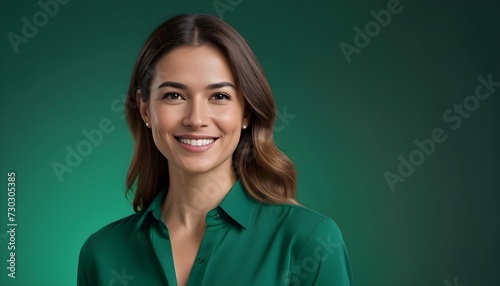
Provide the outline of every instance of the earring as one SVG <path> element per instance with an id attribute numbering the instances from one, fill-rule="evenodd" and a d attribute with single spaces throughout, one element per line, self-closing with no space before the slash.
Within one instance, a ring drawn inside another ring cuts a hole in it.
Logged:
<path id="1" fill-rule="evenodd" d="M 149 127 L 149 123 L 147 122 L 146 121 L 146 126 Z"/>
<path id="2" fill-rule="evenodd" d="M 245 125 L 244 124 L 243 129 L 246 129 L 248 127 Z"/>

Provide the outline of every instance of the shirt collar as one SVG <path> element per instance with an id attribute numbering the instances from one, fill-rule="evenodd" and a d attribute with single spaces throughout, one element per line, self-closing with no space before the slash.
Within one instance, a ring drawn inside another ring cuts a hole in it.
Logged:
<path id="1" fill-rule="evenodd" d="M 233 220 L 244 228 L 247 229 L 258 201 L 251 197 L 247 192 L 239 177 L 221 202 L 218 207 L 222 208 L 225 213 L 229 215 Z M 136 226 L 138 230 L 144 223 L 147 217 L 151 214 L 158 220 L 161 221 L 161 206 L 166 196 L 167 188 L 162 188 L 160 191 L 146 210 L 140 211 L 140 216 Z"/>
<path id="2" fill-rule="evenodd" d="M 147 209 L 143 210 L 142 210 L 138 213 L 139 217 L 139 219 L 136 224 L 136 229 L 140 229 L 144 224 L 146 220 L 146 216 L 147 217 L 152 213 L 159 220 L 161 220 L 161 206 L 163 202 L 166 195 L 167 190 L 164 186 L 160 191 L 153 200 Z"/>
<path id="3" fill-rule="evenodd" d="M 238 178 L 233 186 L 228 193 L 224 198 L 219 205 L 229 216 L 244 228 L 247 229 L 258 201 L 251 197 L 247 192 L 242 183 L 240 179 Z"/>

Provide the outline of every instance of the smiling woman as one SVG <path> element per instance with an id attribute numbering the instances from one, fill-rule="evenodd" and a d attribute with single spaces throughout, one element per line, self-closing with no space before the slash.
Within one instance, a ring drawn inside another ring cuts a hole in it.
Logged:
<path id="1" fill-rule="evenodd" d="M 348 255 L 340 230 L 333 220 L 302 206 L 295 200 L 296 172 L 294 165 L 273 143 L 273 127 L 278 113 L 269 85 L 259 64 L 247 43 L 233 28 L 213 15 L 178 15 L 161 24 L 148 38 L 136 62 L 129 87 L 126 106 L 127 121 L 135 142 L 135 150 L 126 180 L 127 190 L 135 193 L 133 204 L 136 213 L 106 226 L 89 237 L 81 249 L 78 270 L 78 285 L 106 285 L 119 279 L 131 285 L 351 285 L 351 270 Z"/>
<path id="2" fill-rule="evenodd" d="M 173 180 L 195 173 L 211 173 L 228 172 L 232 165 L 232 155 L 239 141 L 241 130 L 247 128 L 250 115 L 243 119 L 244 107 L 244 98 L 236 89 L 230 66 L 221 52 L 210 44 L 198 46 L 184 46 L 174 49 L 158 60 L 153 81 L 161 83 L 158 87 L 153 86 L 147 102 L 142 101 L 142 91 L 137 90 L 137 100 L 143 120 L 150 125 L 155 145 L 168 161 L 168 169 L 170 176 L 170 184 L 178 184 Z"/>

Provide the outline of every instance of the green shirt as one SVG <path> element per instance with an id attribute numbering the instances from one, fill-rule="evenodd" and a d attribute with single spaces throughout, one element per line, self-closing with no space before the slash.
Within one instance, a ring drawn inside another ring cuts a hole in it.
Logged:
<path id="1" fill-rule="evenodd" d="M 248 195 L 239 178 L 219 205 L 206 214 L 206 230 L 191 270 L 188 282 L 188 286 L 210 285 L 351 285 L 351 268 L 348 254 L 340 230 L 333 220 L 301 206 L 286 204 L 267 204 L 259 202 Z M 161 218 L 161 206 L 167 191 L 163 189 L 147 209 L 109 224 L 90 236 L 82 246 L 79 257 L 77 285 L 141 285 L 145 286 L 162 285 L 177 285 L 168 228 Z"/>

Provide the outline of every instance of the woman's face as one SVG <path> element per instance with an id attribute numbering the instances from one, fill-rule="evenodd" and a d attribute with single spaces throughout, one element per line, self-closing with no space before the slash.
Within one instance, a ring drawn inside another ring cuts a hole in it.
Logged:
<path id="1" fill-rule="evenodd" d="M 169 161 L 169 172 L 179 171 L 191 173 L 203 173 L 214 170 L 231 171 L 232 155 L 237 146 L 243 126 L 248 126 L 248 120 L 244 116 L 244 98 L 235 90 L 236 85 L 228 62 L 222 53 L 211 45 L 204 45 L 198 47 L 184 46 L 173 49 L 161 58 L 156 65 L 155 74 L 150 87 L 151 92 L 149 101 L 144 102 L 138 98 L 139 106 L 144 120 L 149 124 L 155 144 L 160 151 Z"/>

